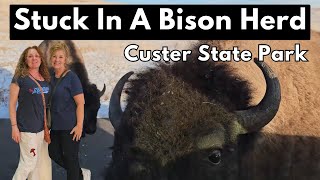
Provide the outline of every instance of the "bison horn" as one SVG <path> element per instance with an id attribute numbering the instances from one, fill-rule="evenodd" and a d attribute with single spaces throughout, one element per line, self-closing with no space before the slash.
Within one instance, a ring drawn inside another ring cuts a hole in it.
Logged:
<path id="1" fill-rule="evenodd" d="M 249 109 L 235 112 L 240 118 L 240 124 L 246 129 L 248 133 L 251 132 L 255 132 L 259 130 L 269 123 L 275 116 L 279 108 L 281 99 L 281 93 L 280 84 L 278 79 L 270 67 L 266 63 L 258 61 L 255 57 L 254 61 L 257 65 L 262 71 L 264 75 L 266 82 L 266 86 L 267 86 L 265 95 L 262 100 L 259 104 Z"/>
<path id="2" fill-rule="evenodd" d="M 123 88 L 126 82 L 133 73 L 132 71 L 127 73 L 123 76 L 121 78 L 117 83 L 114 89 L 113 90 L 110 100 L 109 113 L 109 117 L 112 124 L 115 129 L 116 129 L 119 127 L 123 113 L 121 108 L 120 99 Z"/>
<path id="3" fill-rule="evenodd" d="M 105 83 L 103 88 L 102 91 L 99 91 L 99 97 L 100 97 L 104 94 L 106 89 L 106 86 Z"/>

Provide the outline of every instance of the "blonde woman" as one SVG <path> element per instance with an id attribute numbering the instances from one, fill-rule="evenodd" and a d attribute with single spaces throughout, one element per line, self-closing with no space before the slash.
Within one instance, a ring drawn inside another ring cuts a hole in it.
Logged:
<path id="1" fill-rule="evenodd" d="M 20 151 L 20 158 L 18 166 L 12 180 L 37 180 L 52 180 L 51 165 L 51 161 L 48 155 L 48 145 L 44 140 L 44 110 L 42 94 L 38 86 L 31 78 L 32 76 L 40 84 L 46 97 L 49 93 L 50 89 L 49 86 L 50 76 L 47 67 L 46 62 L 43 60 L 41 52 L 36 45 L 25 49 L 19 59 L 10 88 L 9 112 L 12 129 L 12 139 L 17 143 L 19 143 Z M 18 107 L 16 107 L 18 101 Z"/>
<path id="2" fill-rule="evenodd" d="M 67 180 L 75 180 L 90 179 L 91 173 L 89 170 L 80 168 L 78 156 L 79 150 L 80 139 L 82 135 L 84 115 L 84 96 L 82 86 L 80 80 L 76 74 L 68 69 L 69 51 L 67 45 L 59 42 L 53 45 L 50 49 L 50 58 L 51 64 L 54 70 L 51 80 L 52 94 L 51 111 L 52 123 L 50 136 L 51 138 L 51 143 L 49 146 L 49 154 L 52 160 L 53 160 L 67 171 Z"/>

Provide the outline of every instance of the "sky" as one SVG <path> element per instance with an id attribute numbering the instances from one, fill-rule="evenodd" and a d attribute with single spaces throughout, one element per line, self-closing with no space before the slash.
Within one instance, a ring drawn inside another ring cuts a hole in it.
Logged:
<path id="1" fill-rule="evenodd" d="M 312 8 L 313 7 L 320 7 L 320 0 L 108 0 L 106 1 L 134 4 L 310 4 Z"/>

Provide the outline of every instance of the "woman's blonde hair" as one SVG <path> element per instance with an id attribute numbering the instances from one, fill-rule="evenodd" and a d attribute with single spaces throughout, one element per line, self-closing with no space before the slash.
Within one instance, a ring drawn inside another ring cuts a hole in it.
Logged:
<path id="1" fill-rule="evenodd" d="M 54 52 L 58 50 L 63 50 L 65 52 L 66 60 L 66 66 L 68 67 L 70 63 L 70 57 L 69 59 L 70 54 L 68 46 L 64 43 L 62 42 L 58 42 L 54 44 L 53 43 L 52 48 L 51 46 L 49 53 L 50 51 L 50 58 L 52 57 Z"/>
<path id="2" fill-rule="evenodd" d="M 17 78 L 21 77 L 25 77 L 29 75 L 29 68 L 26 62 L 26 60 L 29 50 L 34 49 L 37 51 L 40 56 L 41 62 L 39 69 L 39 72 L 44 79 L 48 82 L 50 81 L 50 76 L 47 64 L 48 63 L 44 60 L 43 55 L 40 49 L 36 46 L 32 46 L 27 48 L 26 48 L 20 56 L 15 72 L 14 77 Z"/>

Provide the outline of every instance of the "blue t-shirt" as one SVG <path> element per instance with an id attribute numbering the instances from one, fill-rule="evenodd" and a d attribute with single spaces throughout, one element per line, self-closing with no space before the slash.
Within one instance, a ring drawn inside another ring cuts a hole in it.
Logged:
<path id="1" fill-rule="evenodd" d="M 41 92 L 37 84 L 28 76 L 24 77 L 19 77 L 17 78 L 13 77 L 12 82 L 19 86 L 18 103 L 17 111 L 16 115 L 18 128 L 19 128 L 20 132 L 25 132 L 38 133 L 44 129 L 44 109 L 42 97 Z M 48 98 L 48 94 L 50 90 L 48 82 L 44 81 L 38 81 L 42 88 L 44 92 L 46 100 L 46 102 Z"/>
<path id="2" fill-rule="evenodd" d="M 51 130 L 71 130 L 75 127 L 77 122 L 76 113 L 76 104 L 73 97 L 79 94 L 83 93 L 82 86 L 80 80 L 77 75 L 73 71 L 69 71 L 62 80 L 61 80 L 52 96 L 51 109 L 51 124 L 52 122 Z M 52 90 L 58 80 L 53 73 L 51 80 L 51 86 Z"/>

